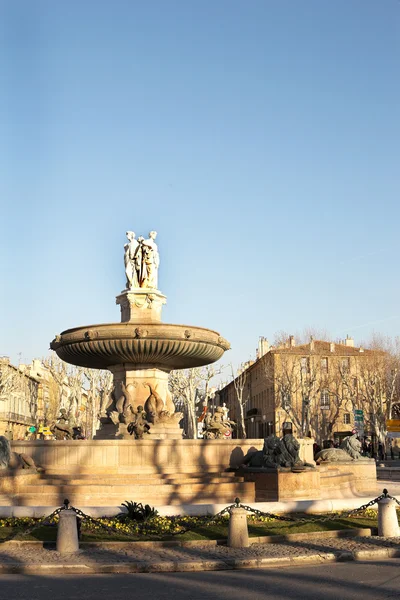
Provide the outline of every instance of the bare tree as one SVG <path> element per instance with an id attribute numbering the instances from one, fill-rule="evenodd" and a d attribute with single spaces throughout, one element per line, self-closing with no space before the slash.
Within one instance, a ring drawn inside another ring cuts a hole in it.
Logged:
<path id="1" fill-rule="evenodd" d="M 23 380 L 24 376 L 22 371 L 18 368 L 11 365 L 9 359 L 5 357 L 0 359 L 0 398 L 7 396 L 14 391 L 20 391 L 23 384 Z"/>
<path id="2" fill-rule="evenodd" d="M 312 427 L 319 404 L 321 385 L 321 377 L 320 364 L 318 356 L 313 355 L 312 342 L 308 351 L 300 355 L 282 352 L 274 355 L 270 360 L 265 362 L 264 369 L 266 379 L 274 389 L 275 409 L 282 409 L 296 428 L 299 435 L 307 436 Z"/>
<path id="3" fill-rule="evenodd" d="M 223 367 L 217 368 L 211 365 L 201 368 L 197 368 L 171 371 L 169 378 L 169 387 L 174 403 L 178 410 L 183 409 L 185 416 L 187 430 L 186 434 L 188 438 L 193 439 L 197 438 L 197 428 L 198 418 L 196 412 L 198 405 L 202 402 L 208 402 L 211 395 L 211 381 L 214 377 L 222 372 Z"/>
<path id="4" fill-rule="evenodd" d="M 235 375 L 232 363 L 230 364 L 231 371 L 236 400 L 238 407 L 239 418 L 238 421 L 238 437 L 245 440 L 247 436 L 245 424 L 245 408 L 250 398 L 250 394 L 248 385 L 248 378 L 247 369 L 239 368 L 235 377 Z"/>
<path id="5" fill-rule="evenodd" d="M 370 345 L 372 352 L 368 352 L 362 360 L 358 362 L 358 368 L 357 377 L 359 382 L 358 389 L 359 399 L 364 407 L 368 407 L 368 412 L 363 415 L 370 429 L 374 432 L 377 440 L 384 444 L 387 434 L 387 420 L 392 418 L 395 404 L 399 399 L 400 371 L 400 336 L 393 339 L 374 335 Z"/>
<path id="6" fill-rule="evenodd" d="M 100 414 L 103 412 L 103 408 L 107 405 L 113 388 L 113 377 L 110 371 L 85 368 L 83 372 L 84 377 L 88 386 L 87 390 L 87 400 L 83 426 L 84 427 L 85 437 L 91 439 L 94 435 L 98 427 Z"/>

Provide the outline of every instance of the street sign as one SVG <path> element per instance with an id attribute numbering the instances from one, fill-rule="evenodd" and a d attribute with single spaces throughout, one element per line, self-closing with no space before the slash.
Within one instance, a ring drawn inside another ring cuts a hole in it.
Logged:
<path id="1" fill-rule="evenodd" d="M 34 426 L 30 426 L 29 428 L 29 432 L 32 433 L 34 433 L 36 431 L 36 427 Z"/>
<path id="2" fill-rule="evenodd" d="M 400 432 L 400 420 L 398 419 L 393 419 L 391 420 L 386 420 L 386 425 L 388 432 Z"/>

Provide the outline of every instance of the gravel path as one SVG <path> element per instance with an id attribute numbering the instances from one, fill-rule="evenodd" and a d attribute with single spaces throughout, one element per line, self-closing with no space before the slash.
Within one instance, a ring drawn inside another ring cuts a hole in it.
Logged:
<path id="1" fill-rule="evenodd" d="M 316 537 L 307 541 L 287 541 L 280 543 L 252 544 L 249 548 L 235 549 L 224 546 L 214 546 L 197 544 L 183 547 L 176 546 L 172 547 L 138 548 L 133 542 L 131 546 L 117 547 L 84 547 L 77 553 L 66 555 L 61 555 L 53 548 L 44 548 L 40 545 L 26 544 L 5 543 L 0 546 L 0 564 L 7 565 L 72 565 L 81 564 L 89 566 L 105 564 L 134 563 L 142 564 L 151 563 L 177 563 L 195 561 L 222 561 L 235 559 L 250 560 L 302 557 L 331 554 L 338 556 L 346 552 L 356 553 L 360 551 L 378 551 L 387 548 L 400 551 L 400 538 L 388 538 L 373 537 L 338 538 Z"/>

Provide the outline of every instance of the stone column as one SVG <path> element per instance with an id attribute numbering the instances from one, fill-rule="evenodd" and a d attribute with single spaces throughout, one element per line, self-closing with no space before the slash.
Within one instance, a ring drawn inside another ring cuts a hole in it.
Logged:
<path id="1" fill-rule="evenodd" d="M 228 531 L 227 547 L 240 548 L 249 547 L 250 543 L 249 542 L 247 520 L 247 512 L 245 509 L 238 507 L 233 507 L 230 511 L 230 517 Z"/>
<path id="2" fill-rule="evenodd" d="M 61 554 L 66 554 L 78 552 L 79 548 L 76 513 L 71 509 L 61 510 L 59 517 L 59 521 L 57 533 L 56 550 Z"/>
<path id="3" fill-rule="evenodd" d="M 390 498 L 384 498 L 378 502 L 378 535 L 382 537 L 400 537 L 400 530 L 396 510 L 396 505 L 395 501 Z"/>

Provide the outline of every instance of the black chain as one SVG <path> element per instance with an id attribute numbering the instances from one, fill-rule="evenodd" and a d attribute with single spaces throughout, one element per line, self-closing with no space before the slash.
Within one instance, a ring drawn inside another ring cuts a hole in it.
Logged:
<path id="1" fill-rule="evenodd" d="M 326 517 L 306 518 L 292 518 L 261 511 L 246 505 L 240 504 L 240 500 L 237 506 L 238 506 L 258 516 L 261 516 L 283 521 L 289 521 L 299 523 L 309 523 L 326 522 L 336 520 L 338 517 L 338 513 Z M 400 502 L 395 498 L 389 495 L 387 490 L 385 488 L 382 494 L 369 502 L 355 509 L 353 509 L 344 513 L 340 513 L 340 518 L 347 518 L 372 506 L 381 500 L 386 497 L 393 499 L 400 505 Z"/>
<path id="2" fill-rule="evenodd" d="M 389 494 L 387 489 L 384 489 L 382 494 L 369 502 L 355 509 L 342 513 L 338 513 L 324 517 L 310 518 L 296 518 L 283 516 L 268 512 L 262 511 L 241 503 L 239 498 L 235 498 L 235 503 L 226 507 L 213 516 L 206 516 L 199 520 L 191 526 L 183 527 L 178 531 L 165 533 L 164 535 L 173 536 L 180 535 L 197 529 L 203 526 L 207 526 L 214 522 L 225 514 L 230 513 L 232 508 L 242 508 L 247 511 L 260 517 L 266 517 L 276 520 L 297 523 L 314 523 L 332 521 L 336 520 L 340 515 L 340 518 L 347 518 L 372 506 L 384 498 L 388 498 L 394 500 L 400 507 L 400 501 Z M 137 537 L 133 534 L 104 523 L 100 520 L 92 517 L 81 510 L 69 504 L 69 502 L 66 498 L 63 505 L 41 519 L 36 523 L 22 532 L 18 531 L 12 534 L 3 540 L 4 542 L 12 540 L 18 535 L 25 536 L 65 510 L 70 510 L 74 511 L 78 518 L 78 525 L 80 519 L 87 522 L 98 526 L 110 532 L 116 533 L 128 538 Z M 158 537 L 163 534 L 157 533 Z"/>
<path id="3" fill-rule="evenodd" d="M 111 525 L 107 525 L 100 520 L 96 519 L 85 513 L 81 510 L 73 506 L 70 506 L 69 509 L 74 511 L 79 519 L 95 525 L 99 526 L 108 531 L 120 535 L 130 538 L 134 537 L 132 533 L 121 530 Z"/>
<path id="4" fill-rule="evenodd" d="M 53 517 L 57 516 L 60 512 L 66 509 L 66 505 L 60 507 L 55 510 L 50 514 L 42 518 L 37 522 L 33 525 L 22 532 L 19 530 L 3 539 L 3 542 L 7 542 L 12 540 L 16 538 L 17 536 L 21 536 L 25 537 L 33 531 L 41 526 L 48 521 L 50 521 Z"/>
<path id="5" fill-rule="evenodd" d="M 169 534 L 174 536 L 183 534 L 197 529 L 203 526 L 207 526 L 214 522 L 219 518 L 230 511 L 234 507 L 238 507 L 235 503 L 226 507 L 214 516 L 205 516 L 200 522 L 199 520 L 191 526 L 183 528 L 178 531 L 172 532 Z"/>
<path id="6" fill-rule="evenodd" d="M 392 496 L 389 494 L 387 489 L 384 489 L 383 492 L 383 497 L 394 500 L 398 505 L 400 505 L 400 501 L 396 498 Z"/>

